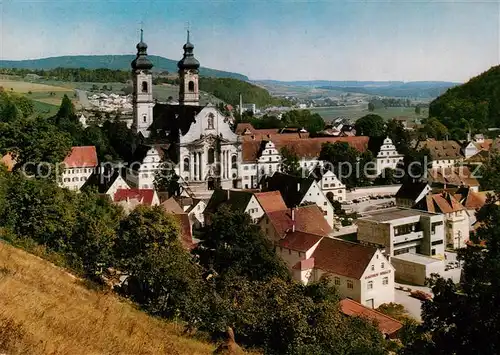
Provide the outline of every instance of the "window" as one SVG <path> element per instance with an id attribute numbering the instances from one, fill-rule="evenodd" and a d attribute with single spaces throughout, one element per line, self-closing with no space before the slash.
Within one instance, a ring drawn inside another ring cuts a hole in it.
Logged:
<path id="1" fill-rule="evenodd" d="M 374 289 L 373 288 L 373 281 L 368 281 L 367 285 L 367 289 L 370 290 Z"/>
<path id="2" fill-rule="evenodd" d="M 431 255 L 436 255 L 436 250 L 434 249 L 431 250 Z"/>
<path id="3" fill-rule="evenodd" d="M 375 266 L 373 265 L 371 265 L 371 271 L 374 271 L 375 270 Z"/>
<path id="4" fill-rule="evenodd" d="M 443 244 L 443 240 L 436 240 L 438 241 L 433 241 L 431 244 L 433 245 L 431 246 Z"/>
<path id="5" fill-rule="evenodd" d="M 147 121 L 147 116 L 145 115 L 143 115 L 143 122 L 146 123 Z"/>
<path id="6" fill-rule="evenodd" d="M 325 206 L 327 206 L 327 202 L 325 200 L 324 205 Z"/>
<path id="7" fill-rule="evenodd" d="M 249 166 L 244 166 L 243 170 L 249 170 L 248 167 Z"/>
<path id="8" fill-rule="evenodd" d="M 237 167 L 237 163 L 236 159 L 237 161 L 236 155 L 232 155 L 231 160 L 231 165 L 233 169 L 236 169 Z"/>
<path id="9" fill-rule="evenodd" d="M 381 269 L 384 269 L 385 268 L 385 264 L 383 261 L 381 264 Z"/>
<path id="10" fill-rule="evenodd" d="M 189 171 L 190 169 L 189 158 L 186 157 L 184 160 L 183 166 L 183 170 L 185 171 Z"/>
<path id="11" fill-rule="evenodd" d="M 213 148 L 210 148 L 208 151 L 208 164 L 213 164 L 215 160 L 215 152 Z"/>
<path id="12" fill-rule="evenodd" d="M 334 280 L 334 284 L 336 285 L 340 285 L 340 278 L 339 277 L 335 277 Z"/>
<path id="13" fill-rule="evenodd" d="M 349 289 L 353 289 L 353 282 L 351 280 L 347 280 L 347 288 Z"/>
<path id="14" fill-rule="evenodd" d="M 189 81 L 188 86 L 188 91 L 190 92 L 194 92 L 195 90 L 195 86 L 193 81 Z"/>
<path id="15" fill-rule="evenodd" d="M 383 284 L 384 285 L 388 285 L 389 282 L 388 277 L 383 277 L 382 285 Z"/>
<path id="16" fill-rule="evenodd" d="M 142 84 L 142 91 L 143 93 L 147 93 L 148 91 L 148 83 L 145 81 L 143 81 Z"/>
<path id="17" fill-rule="evenodd" d="M 81 177 L 80 180 L 80 181 L 84 181 L 87 179 L 85 177 Z"/>

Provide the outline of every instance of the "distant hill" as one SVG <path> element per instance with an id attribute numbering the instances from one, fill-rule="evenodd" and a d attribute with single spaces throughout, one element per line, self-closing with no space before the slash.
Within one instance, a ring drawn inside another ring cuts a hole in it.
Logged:
<path id="1" fill-rule="evenodd" d="M 452 136 L 456 138 L 465 138 L 466 132 L 470 127 L 474 132 L 480 132 L 492 127 L 500 127 L 500 66 L 494 66 L 487 71 L 471 79 L 466 83 L 447 90 L 444 94 L 431 102 L 429 109 L 429 117 L 437 117 L 450 131 Z"/>
<path id="2" fill-rule="evenodd" d="M 133 55 L 78 55 L 76 56 L 62 56 L 28 60 L 0 60 L 0 68 L 38 69 L 52 69 L 60 67 L 65 68 L 75 68 L 96 69 L 103 68 L 117 70 L 130 70 L 130 63 L 136 57 Z M 177 61 L 153 55 L 148 56 L 154 65 L 153 71 L 167 71 L 172 73 L 177 72 Z M 241 80 L 248 81 L 248 77 L 241 74 L 217 70 L 209 68 L 200 67 L 200 75 L 209 77 L 226 78 L 233 78 Z"/>
<path id="3" fill-rule="evenodd" d="M 407 82 L 397 81 L 325 81 L 321 80 L 315 81 L 298 81 L 284 82 L 269 80 L 264 80 L 256 82 L 265 85 L 276 85 L 289 86 L 308 88 L 314 88 L 333 91 L 357 93 L 370 95 L 396 97 L 427 98 L 434 98 L 445 92 L 449 88 L 457 85 L 459 83 L 434 81 Z"/>

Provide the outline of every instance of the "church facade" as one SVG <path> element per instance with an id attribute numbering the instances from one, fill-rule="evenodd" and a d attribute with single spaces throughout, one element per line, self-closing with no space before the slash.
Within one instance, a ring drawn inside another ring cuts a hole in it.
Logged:
<path id="1" fill-rule="evenodd" d="M 200 64 L 194 56 L 194 47 L 190 41 L 188 32 L 187 43 L 183 46 L 184 56 L 178 63 L 178 73 L 180 82 L 178 104 L 160 103 L 153 99 L 152 71 L 153 65 L 147 55 L 147 46 L 144 42 L 141 29 L 141 40 L 137 45 L 137 56 L 131 63 L 133 80 L 133 121 L 132 128 L 140 139 L 140 144 L 133 159 L 134 166 L 127 169 L 127 180 L 131 185 L 141 188 L 154 188 L 154 176 L 169 163 L 180 178 L 179 182 L 184 195 L 199 198 L 209 197 L 214 188 L 237 188 L 242 186 L 238 167 L 242 159 L 240 139 L 231 129 L 231 117 L 221 112 L 212 104 L 202 106 L 199 102 L 199 70 Z M 152 157 L 150 152 L 158 152 L 158 156 Z M 151 164 L 151 160 L 162 164 Z"/>

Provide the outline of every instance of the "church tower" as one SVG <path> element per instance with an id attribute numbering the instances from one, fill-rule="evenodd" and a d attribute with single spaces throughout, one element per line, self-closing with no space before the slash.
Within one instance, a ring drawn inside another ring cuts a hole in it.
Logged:
<path id="1" fill-rule="evenodd" d="M 187 35 L 187 43 L 183 46 L 184 52 L 183 58 L 178 62 L 180 86 L 179 91 L 179 105 L 199 105 L 199 70 L 200 64 L 193 54 L 194 46 L 190 42 L 189 29 Z"/>
<path id="2" fill-rule="evenodd" d="M 147 56 L 147 45 L 143 40 L 143 31 L 141 28 L 141 35 L 140 42 L 136 45 L 137 53 L 136 58 L 131 62 L 133 83 L 133 123 L 132 128 L 137 133 L 141 133 L 145 138 L 149 137 L 150 132 L 148 129 L 151 125 L 153 121 L 153 111 L 154 103 L 152 91 L 152 70 L 153 65 Z"/>

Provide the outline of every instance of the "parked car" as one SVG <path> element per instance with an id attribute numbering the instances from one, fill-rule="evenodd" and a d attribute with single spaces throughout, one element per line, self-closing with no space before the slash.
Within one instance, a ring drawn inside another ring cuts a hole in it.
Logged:
<path id="1" fill-rule="evenodd" d="M 352 200 L 352 202 L 357 204 L 357 203 L 361 202 L 357 199 L 353 199 L 355 200 Z"/>
<path id="2" fill-rule="evenodd" d="M 420 290 L 410 291 L 410 296 L 420 300 L 422 301 L 426 300 L 430 300 L 432 299 L 432 295 L 423 291 Z"/>

